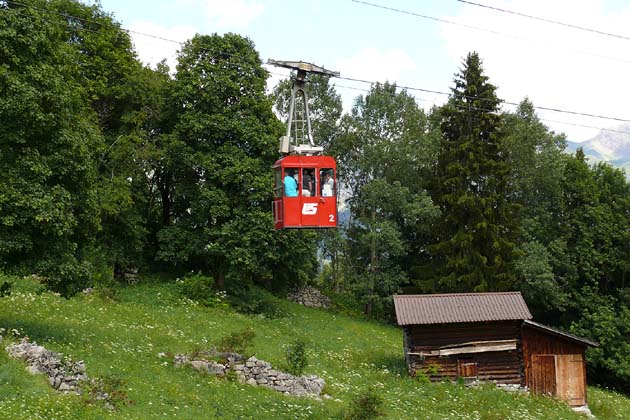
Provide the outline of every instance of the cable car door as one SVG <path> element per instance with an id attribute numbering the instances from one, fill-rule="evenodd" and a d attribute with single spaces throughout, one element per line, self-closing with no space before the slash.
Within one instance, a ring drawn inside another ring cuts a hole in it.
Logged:
<path id="1" fill-rule="evenodd" d="M 318 225 L 322 227 L 337 227 L 337 200 L 335 176 L 335 172 L 333 168 L 319 168 L 318 181 L 317 189 L 320 195 L 319 199 L 318 212 L 319 214 Z"/>
<path id="2" fill-rule="evenodd" d="M 302 168 L 300 175 L 300 190 L 301 204 L 300 211 L 301 221 L 300 225 L 305 227 L 312 226 L 318 226 L 320 218 L 320 199 L 317 189 L 317 185 L 316 168 Z"/>

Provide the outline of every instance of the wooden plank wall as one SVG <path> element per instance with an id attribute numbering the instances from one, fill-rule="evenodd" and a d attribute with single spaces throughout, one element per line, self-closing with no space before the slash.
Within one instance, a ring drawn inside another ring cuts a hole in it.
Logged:
<path id="1" fill-rule="evenodd" d="M 436 349 L 443 346 L 455 344 L 460 344 L 468 342 L 488 340 L 489 341 L 515 339 L 520 337 L 520 327 L 521 321 L 502 321 L 498 322 L 461 323 L 453 324 L 412 325 L 405 328 L 409 335 L 407 339 L 408 344 L 412 351 L 432 349 Z"/>
<path id="2" fill-rule="evenodd" d="M 532 362 L 537 355 L 553 355 L 561 357 L 564 355 L 572 355 L 571 360 L 580 360 L 580 363 L 576 362 L 571 364 L 571 372 L 565 372 L 568 367 L 563 369 L 557 380 L 561 382 L 557 384 L 559 395 L 556 395 L 566 400 L 573 405 L 582 405 L 586 403 L 586 379 L 585 346 L 579 344 L 557 336 L 534 329 L 525 325 L 522 329 L 522 350 L 524 365 L 525 381 L 525 385 L 531 388 L 535 387 L 536 380 Z M 580 384 L 575 383 L 571 384 L 565 383 L 566 381 L 574 382 L 577 380 Z M 571 377 L 570 381 L 567 378 Z"/>
<path id="3" fill-rule="evenodd" d="M 435 356 L 431 357 L 427 357 L 423 360 L 416 358 L 413 359 L 413 371 L 425 374 L 433 381 L 439 381 L 447 379 L 454 380 L 458 380 L 458 359 L 466 359 L 477 363 L 477 379 L 481 381 L 495 381 L 499 383 L 510 384 L 522 384 L 522 377 L 520 359 L 519 355 L 517 351 L 502 351 L 498 352 L 492 352 L 453 356 L 439 357 Z"/>
<path id="4" fill-rule="evenodd" d="M 555 396 L 557 391 L 557 387 L 555 361 L 555 355 L 533 355 L 531 362 L 531 377 L 532 379 L 529 388 L 535 393 L 552 396 Z"/>
<path id="5" fill-rule="evenodd" d="M 439 357 L 435 356 L 422 358 L 418 356 L 409 356 L 409 368 L 413 375 L 417 370 L 428 375 L 431 380 L 436 381 L 447 379 L 456 380 L 458 376 L 458 359 L 466 359 L 477 363 L 477 378 L 482 381 L 494 381 L 511 384 L 523 384 L 522 357 L 520 351 L 520 321 L 494 322 L 407 326 L 405 329 L 406 341 L 409 351 L 417 352 L 434 350 L 443 346 L 476 341 L 517 339 L 517 350 L 454 355 Z"/>

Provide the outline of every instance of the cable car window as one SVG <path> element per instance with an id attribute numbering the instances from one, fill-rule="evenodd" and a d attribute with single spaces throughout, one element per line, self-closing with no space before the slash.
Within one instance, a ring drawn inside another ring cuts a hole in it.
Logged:
<path id="1" fill-rule="evenodd" d="M 321 187 L 322 197 L 330 197 L 335 196 L 335 189 L 334 172 L 332 168 L 324 168 L 320 170 Z"/>
<path id="2" fill-rule="evenodd" d="M 302 197 L 309 197 L 316 196 L 316 187 L 315 168 L 303 168 L 302 173 Z"/>
<path id="3" fill-rule="evenodd" d="M 276 169 L 274 173 L 275 178 L 274 191 L 274 197 L 279 198 L 277 197 L 281 197 L 283 194 L 283 188 L 284 188 L 283 184 L 281 168 L 276 168 Z"/>
<path id="4" fill-rule="evenodd" d="M 285 169 L 285 175 L 283 179 L 285 196 L 288 197 L 298 197 L 298 183 L 297 179 L 298 169 Z"/>

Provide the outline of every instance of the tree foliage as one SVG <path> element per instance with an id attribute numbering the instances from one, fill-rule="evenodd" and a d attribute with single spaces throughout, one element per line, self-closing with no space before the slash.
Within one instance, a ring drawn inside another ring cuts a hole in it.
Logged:
<path id="1" fill-rule="evenodd" d="M 0 192 L 0 259 L 6 267 L 37 267 L 41 270 L 59 274 L 59 270 L 48 270 L 53 266 L 64 267 L 72 272 L 80 265 L 81 252 L 99 227 L 98 210 L 95 184 L 97 177 L 95 151 L 102 147 L 103 137 L 98 126 L 97 116 L 91 107 L 82 71 L 80 30 L 72 29 L 63 18 L 44 15 L 41 9 L 15 3 L 5 3 L 0 14 L 0 54 L 3 58 L 0 73 L 0 170 L 3 175 Z M 70 1 L 60 2 L 60 7 L 79 6 Z M 54 287 L 60 291 L 72 292 L 65 287 Z M 42 8 L 46 2 L 33 2 Z"/>
<path id="2" fill-rule="evenodd" d="M 504 114 L 505 147 L 509 151 L 508 161 L 512 169 L 511 178 L 513 199 L 520 207 L 520 237 L 517 246 L 519 253 L 514 265 L 515 287 L 523 293 L 530 305 L 530 309 L 538 316 L 565 309 L 569 299 L 568 289 L 565 278 L 559 274 L 558 267 L 554 262 L 562 259 L 567 246 L 562 239 L 562 185 L 566 160 L 563 153 L 566 143 L 564 136 L 553 133 L 541 122 L 537 116 L 532 102 L 526 98 L 519 105 L 515 113 Z"/>
<path id="3" fill-rule="evenodd" d="M 440 112 L 442 137 L 432 196 L 442 212 L 436 231 L 437 242 L 432 246 L 433 254 L 443 262 L 442 288 L 453 291 L 495 291 L 510 288 L 513 281 L 512 262 L 514 255 L 516 228 L 515 221 L 515 207 L 513 203 L 510 180 L 510 171 L 501 128 L 501 118 L 497 113 L 500 102 L 495 93 L 496 89 L 484 74 L 479 56 L 474 52 L 467 56 L 460 73 L 456 75 L 452 97 Z"/>
<path id="4" fill-rule="evenodd" d="M 338 145 L 340 170 L 344 182 L 353 195 L 348 201 L 353 216 L 348 231 L 350 261 L 357 291 L 366 305 L 366 312 L 370 314 L 374 305 L 386 300 L 408 281 L 408 272 L 401 262 L 416 241 L 422 241 L 428 231 L 427 227 L 437 214 L 437 210 L 426 192 L 417 181 L 417 174 L 427 166 L 427 159 L 425 147 L 427 119 L 414 100 L 406 91 L 397 92 L 395 84 L 374 85 L 366 96 L 357 98 L 351 114 L 344 123 L 345 132 Z"/>
<path id="5" fill-rule="evenodd" d="M 45 274 L 49 287 L 67 295 L 131 269 L 194 270 L 203 281 L 191 284 L 192 294 L 212 295 L 214 287 L 225 287 L 247 312 L 264 313 L 269 301 L 255 294 L 254 283 L 275 291 L 314 280 L 321 265 L 332 289 L 359 302 L 368 315 L 391 319 L 391 295 L 405 290 L 462 292 L 515 289 L 522 291 L 537 319 L 601 342 L 601 346 L 588 352 L 594 379 L 627 389 L 630 374 L 628 351 L 630 310 L 630 185 L 627 175 L 607 164 L 590 165 L 581 150 L 568 156 L 565 136 L 549 130 L 536 115 L 533 103 L 526 98 L 513 113 L 500 111 L 495 86 L 488 80 L 477 53 L 467 55 L 448 102 L 425 113 L 410 94 L 389 83 L 373 85 L 368 93 L 357 98 L 349 114 L 343 115 L 340 97 L 326 77 L 312 76 L 308 86 L 315 138 L 338 161 L 341 209 L 350 219 L 338 230 L 318 234 L 303 230 L 274 231 L 271 217 L 272 167 L 283 126 L 274 113 L 286 117 L 290 80 L 279 84 L 271 97 L 264 94 L 268 75 L 251 40 L 236 34 L 194 36 L 180 49 L 177 69 L 145 67 L 138 61 L 128 34 L 98 5 L 88 6 L 74 0 L 0 2 L 0 223 L 0 269 Z"/>
<path id="6" fill-rule="evenodd" d="M 276 158 L 276 142 L 282 131 L 281 125 L 271 110 L 271 102 L 264 92 L 267 74 L 251 41 L 238 35 L 228 35 L 196 36 L 185 45 L 179 54 L 173 89 L 174 127 L 169 156 L 171 172 L 170 188 L 162 203 L 169 211 L 157 235 L 159 243 L 158 259 L 208 270 L 222 287 L 227 274 L 270 284 L 283 275 L 270 270 L 278 261 L 273 253 L 289 235 L 282 236 L 273 232 L 270 213 L 272 177 L 271 167 Z M 291 271 L 295 282 L 299 281 L 301 271 L 309 272 L 315 266 L 311 261 L 314 255 L 313 240 L 294 241 L 297 252 L 292 256 L 304 265 Z"/>

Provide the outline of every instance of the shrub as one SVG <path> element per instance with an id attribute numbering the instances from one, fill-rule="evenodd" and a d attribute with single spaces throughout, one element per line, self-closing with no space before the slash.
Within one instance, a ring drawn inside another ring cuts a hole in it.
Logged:
<path id="1" fill-rule="evenodd" d="M 110 375 L 91 379 L 83 383 L 82 392 L 84 403 L 88 405 L 94 405 L 102 402 L 107 408 L 114 409 L 122 405 L 129 405 L 134 403 L 125 392 L 126 383 L 123 379 Z"/>
<path id="2" fill-rule="evenodd" d="M 199 274 L 195 274 L 186 277 L 181 280 L 181 294 L 185 297 L 198 303 L 204 306 L 211 307 L 219 306 L 223 303 L 224 295 L 222 292 L 217 292 L 213 289 L 214 281 L 212 277 Z"/>
<path id="3" fill-rule="evenodd" d="M 238 332 L 234 332 L 222 338 L 219 344 L 219 350 L 225 352 L 237 353 L 243 355 L 245 355 L 247 349 L 251 347 L 253 343 L 253 339 L 255 338 L 255 331 L 249 328 Z"/>
<path id="4" fill-rule="evenodd" d="M 385 414 L 381 411 L 384 401 L 373 389 L 369 389 L 353 398 L 349 411 L 344 415 L 344 420 L 371 420 L 382 416 Z"/>
<path id="5" fill-rule="evenodd" d="M 274 298 L 270 293 L 255 287 L 249 287 L 243 284 L 241 288 L 235 287 L 231 288 L 228 292 L 230 303 L 238 312 L 246 314 L 258 314 L 270 319 L 276 319 L 286 316 L 286 313 L 279 307 Z"/>
<path id="6" fill-rule="evenodd" d="M 414 377 L 417 382 L 421 384 L 427 385 L 431 383 L 431 381 L 427 373 L 423 371 L 419 370 L 418 370 L 414 372 Z"/>
<path id="7" fill-rule="evenodd" d="M 91 286 L 99 287 L 103 285 L 110 287 L 114 282 L 114 265 L 104 250 L 98 247 L 88 247 L 82 251 L 82 259 L 89 262 L 91 274 Z"/>
<path id="8" fill-rule="evenodd" d="M 12 283 L 8 281 L 4 281 L 0 286 L 0 297 L 10 296 L 13 283 Z"/>
<path id="9" fill-rule="evenodd" d="M 31 293 L 36 295 L 40 295 L 46 291 L 47 291 L 45 284 L 43 284 L 44 279 L 34 274 L 22 277 L 4 275 L 0 274 L 0 282 L 8 281 L 11 285 L 11 292 L 18 291 L 24 293 Z"/>
<path id="10" fill-rule="evenodd" d="M 331 291 L 327 293 L 331 300 L 332 307 L 336 312 L 347 315 L 354 316 L 359 316 L 362 314 L 363 310 L 362 304 L 360 302 L 354 294 L 350 292 L 337 292 Z"/>
<path id="11" fill-rule="evenodd" d="M 91 265 L 91 269 L 92 279 L 91 284 L 94 288 L 95 295 L 101 299 L 107 301 L 112 301 L 116 299 L 118 290 L 118 284 L 114 276 L 114 265 L 107 256 L 106 252 L 99 248 L 92 248 L 85 251 L 85 258 Z"/>
<path id="12" fill-rule="evenodd" d="M 112 301 L 117 299 L 118 290 L 114 283 L 107 285 L 103 284 L 98 286 L 94 289 L 95 294 L 101 299 L 107 301 Z"/>
<path id="13" fill-rule="evenodd" d="M 86 261 L 80 262 L 73 258 L 69 258 L 64 261 L 59 262 L 45 261 L 38 266 L 38 271 L 44 275 L 44 284 L 51 290 L 60 294 L 65 297 L 69 297 L 74 295 L 89 286 L 91 282 L 91 264 Z"/>
<path id="14" fill-rule="evenodd" d="M 299 377 L 303 372 L 308 363 L 308 360 L 306 354 L 306 341 L 301 339 L 296 339 L 292 344 L 287 347 L 286 352 L 286 360 L 287 364 L 288 372 Z"/>

